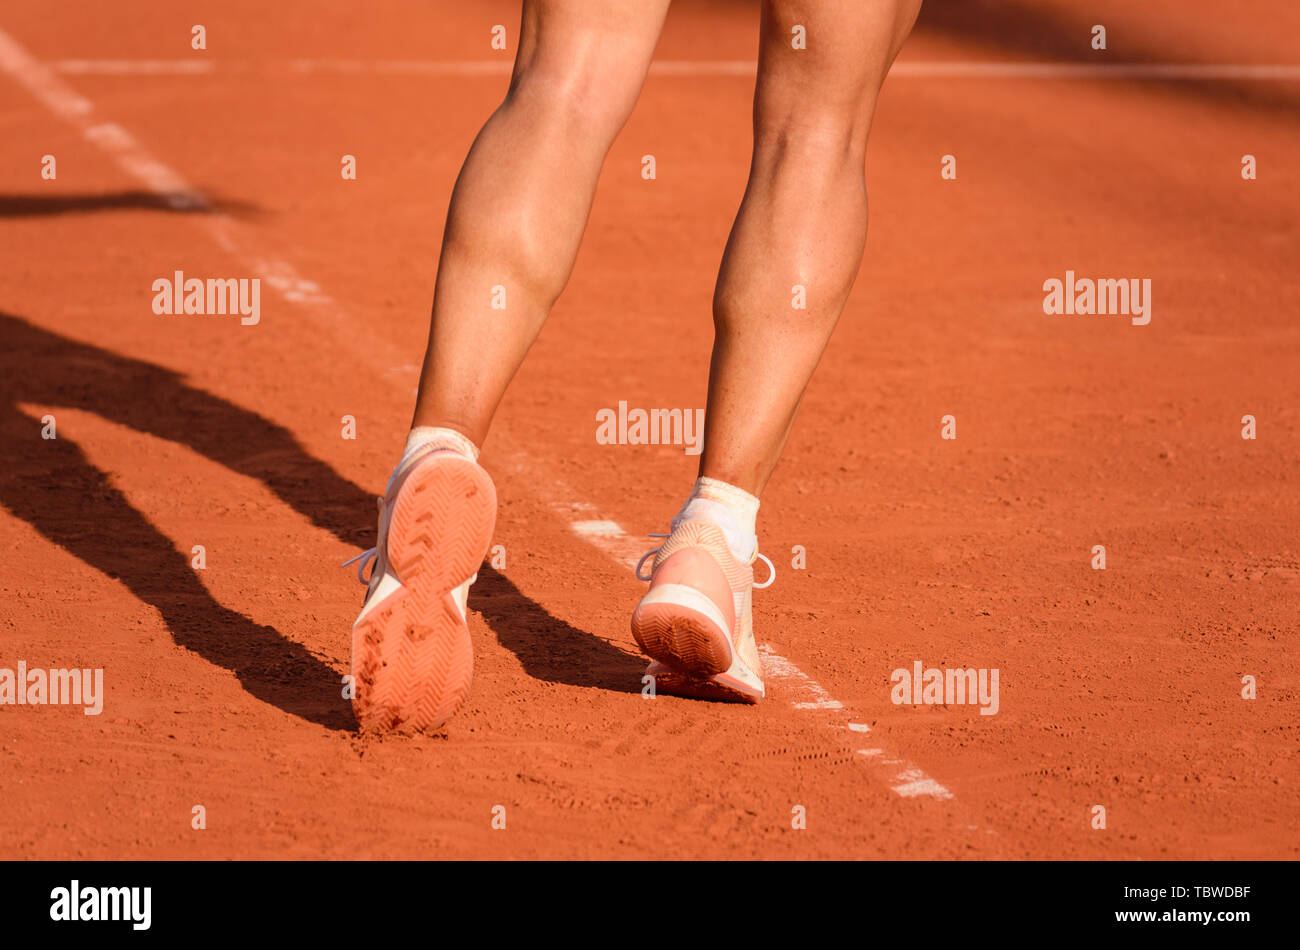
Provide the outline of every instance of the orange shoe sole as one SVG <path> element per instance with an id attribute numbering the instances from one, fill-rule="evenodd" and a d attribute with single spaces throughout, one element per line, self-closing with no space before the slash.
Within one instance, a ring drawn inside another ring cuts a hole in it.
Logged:
<path id="1" fill-rule="evenodd" d="M 729 635 L 702 611 L 677 602 L 650 600 L 657 591 L 653 589 L 634 611 L 631 623 L 633 636 L 646 655 L 679 672 L 704 677 L 720 674 L 729 669 L 733 661 L 733 651 Z"/>
<path id="2" fill-rule="evenodd" d="M 418 465 L 407 477 L 395 500 L 386 540 L 389 569 L 402 584 L 354 626 L 352 639 L 353 711 L 363 732 L 392 731 L 412 732 L 436 729 L 450 718 L 468 695 L 473 666 L 472 642 L 452 592 L 477 573 L 492 538 L 497 508 L 495 489 L 486 471 L 465 458 L 437 458 Z"/>

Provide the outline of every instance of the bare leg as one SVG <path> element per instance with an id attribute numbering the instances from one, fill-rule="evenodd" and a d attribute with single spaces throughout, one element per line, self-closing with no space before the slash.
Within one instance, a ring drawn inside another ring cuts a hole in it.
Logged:
<path id="1" fill-rule="evenodd" d="M 637 100 L 670 0 L 525 0 L 519 44 L 510 91 L 477 137 L 458 178 L 451 201 L 435 289 L 431 332 L 412 424 L 453 428 L 481 446 L 499 401 L 567 281 L 576 257 L 605 155 Z"/>
<path id="2" fill-rule="evenodd" d="M 918 13 L 922 0 L 764 0 L 754 115 L 754 147 L 749 183 L 723 258 L 714 299 L 715 330 L 701 475 L 720 479 L 758 496 L 771 474 L 790 431 L 799 402 L 844 305 L 860 265 L 868 226 L 864 168 L 866 143 L 881 83 Z M 796 25 L 806 29 L 806 49 L 791 48 Z M 806 296 L 806 309 L 795 308 L 796 285 Z"/>

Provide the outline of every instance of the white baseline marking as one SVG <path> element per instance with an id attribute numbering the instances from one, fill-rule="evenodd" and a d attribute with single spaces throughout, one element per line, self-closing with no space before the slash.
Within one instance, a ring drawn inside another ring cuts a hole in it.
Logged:
<path id="1" fill-rule="evenodd" d="M 929 796 L 943 799 L 953 797 L 947 790 L 926 775 L 920 770 L 913 767 L 904 769 L 896 778 L 900 784 L 892 786 L 893 790 L 903 797 Z"/>
<path id="2" fill-rule="evenodd" d="M 300 277 L 289 263 L 252 250 L 232 218 L 210 209 L 208 202 L 177 173 L 153 157 L 124 129 L 112 123 L 95 121 L 93 104 L 66 85 L 50 69 L 32 57 L 4 31 L 0 29 L 0 71 L 6 72 L 32 93 L 50 111 L 77 127 L 86 139 L 112 157 L 122 169 L 155 193 L 182 203 L 176 206 L 205 210 L 201 216 L 224 250 L 242 258 L 290 301 L 307 305 L 312 312 L 329 318 L 327 328 L 338 334 L 346 330 L 341 321 L 342 315 L 316 283 Z M 557 481 L 551 489 L 552 508 L 564 515 L 577 535 L 626 565 L 633 566 L 648 545 L 631 537 L 616 521 L 596 517 L 593 505 L 577 499 L 564 483 Z M 794 664 L 765 645 L 761 647 L 772 678 L 784 680 L 810 699 L 793 702 L 796 709 L 842 709 L 842 704 L 830 698 L 826 691 Z M 928 795 L 937 798 L 952 798 L 951 793 L 908 763 L 895 779 L 894 791 L 906 797 Z M 371 365 L 380 370 L 397 365 L 391 346 L 381 347 L 372 337 L 372 345 L 364 350 Z M 527 468 L 526 455 L 515 458 Z"/>
<path id="3" fill-rule="evenodd" d="M 568 486 L 556 480 L 551 487 L 552 509 L 567 520 L 575 534 L 626 566 L 634 567 L 645 551 L 653 547 L 656 539 L 639 540 L 631 536 L 615 521 L 597 516 L 595 506 L 575 498 Z M 771 679 L 778 680 L 795 693 L 791 706 L 803 710 L 839 710 L 845 708 L 841 702 L 832 698 L 822 686 L 766 643 L 760 646 L 765 672 Z M 901 759 L 881 759 L 881 766 L 889 766 L 891 789 L 902 797 L 928 797 L 943 800 L 955 798 L 951 792 L 912 763 Z M 535 474 L 535 468 L 525 454 L 514 455 L 512 462 L 518 472 Z M 841 726 L 853 733 L 870 733 L 870 724 L 849 721 Z M 867 760 L 883 754 L 882 748 L 856 750 Z"/>
<path id="4" fill-rule="evenodd" d="M 56 61 L 52 65 L 56 72 L 71 75 L 199 75 L 214 73 L 218 66 L 213 60 L 196 58 L 183 60 L 69 59 Z"/>
<path id="5" fill-rule="evenodd" d="M 825 690 L 790 661 L 776 653 L 770 646 L 765 644 L 759 647 L 764 659 L 765 670 L 770 671 L 774 677 L 789 680 L 790 684 L 801 691 L 805 698 L 799 701 L 793 702 L 794 707 L 800 709 L 840 709 L 844 708 L 842 703 L 830 697 Z"/>
<path id="6" fill-rule="evenodd" d="M 1300 64 L 1198 63 L 1094 63 L 955 61 L 903 61 L 895 63 L 890 73 L 893 77 L 983 79 L 1059 79 L 1204 81 L 1300 81 Z M 394 60 L 300 59 L 266 62 L 201 59 L 155 60 L 103 59 L 64 59 L 52 64 L 58 72 L 71 75 L 207 75 L 217 72 L 244 72 L 284 70 L 300 73 L 375 74 L 469 77 L 510 76 L 514 65 L 510 59 L 485 60 Z M 654 60 L 650 68 L 651 75 L 697 77 L 752 77 L 756 71 L 755 60 Z"/>
<path id="7" fill-rule="evenodd" d="M 895 62 L 890 72 L 890 76 L 924 78 L 995 78 L 1071 79 L 1122 80 L 1128 79 L 1194 81 L 1300 81 L 1300 64 L 1120 63 L 984 62 L 970 61 L 936 62 Z"/>
<path id="8" fill-rule="evenodd" d="M 371 362 L 372 367 L 381 372 L 402 363 L 394 349 L 373 338 L 366 348 L 355 347 L 356 331 L 317 284 L 300 276 L 288 261 L 262 249 L 234 219 L 216 209 L 178 173 L 146 151 L 130 133 L 117 124 L 95 119 L 93 104 L 67 85 L 52 69 L 38 61 L 4 31 L 0 29 L 0 71 L 8 74 L 50 111 L 76 128 L 87 141 L 109 155 L 123 170 L 176 209 L 200 212 L 197 216 L 221 248 L 259 276 L 291 302 L 313 305 L 319 315 L 330 317 L 327 327 L 340 339 L 353 341 L 353 350 Z"/>

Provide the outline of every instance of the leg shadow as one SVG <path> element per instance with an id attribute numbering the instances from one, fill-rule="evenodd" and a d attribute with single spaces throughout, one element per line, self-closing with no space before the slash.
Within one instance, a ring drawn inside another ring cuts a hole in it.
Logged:
<path id="1" fill-rule="evenodd" d="M 649 660 L 578 628 L 551 614 L 524 594 L 503 574 L 485 564 L 478 571 L 479 580 L 470 588 L 469 606 L 482 614 L 501 644 L 517 656 L 530 676 L 543 681 L 629 693 L 640 693 L 642 675 Z"/>
<path id="2" fill-rule="evenodd" d="M 146 434 L 182 444 L 233 471 L 262 482 L 282 501 L 344 542 L 358 544 L 373 531 L 374 496 L 338 474 L 331 466 L 310 456 L 287 429 L 229 401 L 190 386 L 180 375 L 161 366 L 123 356 L 56 334 L 0 310 L 0 337 L 4 342 L 0 368 L 6 378 L 0 385 L 0 393 L 8 401 L 82 409 Z"/>
<path id="3" fill-rule="evenodd" d="M 184 192 L 162 193 L 138 190 L 99 193 L 0 193 L 0 218 L 15 217 L 30 217 L 122 211 L 157 211 L 166 213 L 207 214 L 219 211 L 238 216 L 249 216 L 260 209 L 243 202 L 229 201 L 204 195 L 201 203 L 196 203 L 194 194 Z"/>
<path id="4" fill-rule="evenodd" d="M 6 464 L 0 471 L 0 502 L 50 540 L 104 573 L 122 581 L 137 598 L 158 608 L 178 644 L 237 674 L 248 692 L 292 714 L 337 730 L 356 728 L 336 672 L 297 643 L 217 602 L 201 583 L 186 559 L 67 439 L 41 440 L 38 423 L 18 409 L 18 403 L 81 409 L 147 434 L 185 445 L 229 469 L 262 482 L 284 503 L 343 542 L 359 546 L 374 543 L 374 496 L 307 453 L 288 430 L 243 407 L 188 385 L 178 373 L 53 333 L 0 310 L 0 437 L 6 447 Z M 502 645 L 519 656 L 528 674 L 542 680 L 637 693 L 645 660 L 553 616 L 486 563 L 471 594 L 471 605 L 482 612 Z"/>
<path id="5" fill-rule="evenodd" d="M 0 503 L 51 541 L 107 575 L 124 583 L 134 596 L 158 609 L 175 642 L 214 664 L 234 672 L 248 693 L 289 713 L 338 731 L 356 728 L 349 705 L 342 697 L 339 674 L 297 643 L 217 602 L 202 584 L 186 559 L 89 461 L 79 447 L 66 439 L 40 440 L 38 424 L 11 404 L 0 407 L 0 437 L 8 448 L 8 459 L 0 478 Z"/>

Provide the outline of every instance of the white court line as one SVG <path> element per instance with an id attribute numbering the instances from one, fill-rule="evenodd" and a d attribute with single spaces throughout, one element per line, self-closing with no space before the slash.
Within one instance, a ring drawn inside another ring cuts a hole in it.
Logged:
<path id="1" fill-rule="evenodd" d="M 890 72 L 892 77 L 975 79 L 1056 79 L 1200 81 L 1300 81 L 1300 64 L 1198 63 L 1098 63 L 946 61 L 903 61 L 895 63 Z M 482 60 L 409 60 L 299 59 L 266 62 L 218 60 L 205 58 L 166 60 L 97 59 L 66 59 L 53 62 L 55 71 L 70 75 L 197 75 L 284 70 L 298 73 L 373 74 L 470 77 L 509 76 L 513 69 L 512 58 Z M 661 76 L 685 76 L 752 77 L 756 71 L 755 60 L 654 60 L 649 74 Z"/>
<path id="2" fill-rule="evenodd" d="M 817 683 L 805 674 L 790 661 L 776 653 L 769 645 L 764 644 L 760 648 L 763 658 L 765 671 L 769 671 L 777 678 L 787 679 L 805 697 L 801 700 L 793 702 L 794 707 L 800 709 L 840 709 L 845 708 L 842 703 L 834 699 Z"/>
<path id="3" fill-rule="evenodd" d="M 83 59 L 67 59 L 56 61 L 51 64 L 56 72 L 69 75 L 198 75 L 214 73 L 217 69 L 217 61 L 205 58 L 179 60 Z"/>
<path id="4" fill-rule="evenodd" d="M 645 552 L 654 545 L 652 541 L 633 538 L 615 521 L 604 519 L 575 519 L 568 513 L 581 514 L 584 510 L 579 503 L 551 502 L 550 507 L 568 521 L 571 530 L 584 540 L 599 548 L 625 566 L 634 569 Z M 563 492 L 566 488 L 560 483 L 555 483 L 555 488 Z M 528 462 L 527 469 L 532 470 L 532 463 Z"/>
<path id="5" fill-rule="evenodd" d="M 606 553 L 619 563 L 633 567 L 645 552 L 656 545 L 657 539 L 642 540 L 632 537 L 615 520 L 599 517 L 593 505 L 577 499 L 563 482 L 555 482 L 550 492 L 552 510 L 565 517 L 576 535 Z M 795 694 L 791 701 L 793 708 L 803 710 L 840 710 L 846 708 L 817 682 L 766 643 L 760 646 L 765 674 Z M 880 764 L 890 775 L 891 789 L 903 797 L 928 797 L 943 800 L 955 798 L 951 792 L 912 763 L 901 759 L 881 759 Z M 868 724 L 850 721 L 836 726 L 858 734 L 871 732 Z M 513 463 L 521 472 L 534 473 L 534 467 L 521 452 L 514 457 Z M 857 749 L 859 755 L 869 759 L 882 754 L 882 749 Z"/>
<path id="6" fill-rule="evenodd" d="M 906 768 L 895 778 L 900 782 L 891 788 L 902 797 L 914 797 L 927 796 L 941 798 L 952 798 L 951 794 L 945 789 L 918 769 L 914 768 Z"/>
<path id="7" fill-rule="evenodd" d="M 202 212 L 196 215 L 222 249 L 240 261 L 289 300 L 328 309 L 334 331 L 355 337 L 356 333 L 316 283 L 301 277 L 287 260 L 257 249 L 233 218 L 212 208 L 208 201 L 178 173 L 146 151 L 132 135 L 117 124 L 96 119 L 93 104 L 70 87 L 48 67 L 35 59 L 7 33 L 0 29 L 0 70 L 10 75 L 48 109 L 80 131 L 87 141 L 109 155 L 123 170 L 176 209 Z M 363 353 L 371 346 L 353 348 Z M 395 358 L 388 366 L 401 364 Z"/>
<path id="8" fill-rule="evenodd" d="M 110 156 L 122 169 L 153 192 L 182 203 L 176 206 L 202 209 L 201 218 L 225 251 L 243 261 L 291 302 L 305 304 L 312 313 L 329 318 L 324 327 L 350 343 L 355 334 L 343 323 L 343 315 L 318 285 L 299 276 L 288 262 L 260 251 L 234 219 L 215 210 L 180 175 L 149 154 L 127 131 L 112 123 L 95 121 L 93 104 L 66 85 L 53 71 L 32 57 L 4 31 L 0 29 L 0 70 L 12 76 L 49 110 L 78 128 L 87 140 Z M 556 482 L 548 491 L 552 508 L 569 522 L 574 533 L 623 564 L 632 567 L 650 544 L 630 536 L 616 521 L 598 517 L 592 504 L 579 499 L 563 482 Z M 794 664 L 764 644 L 765 665 L 773 678 L 789 684 L 802 698 L 793 702 L 798 709 L 838 710 L 844 707 Z M 905 767 L 894 778 L 894 791 L 906 797 L 925 795 L 940 799 L 953 798 L 951 793 L 911 764 L 892 759 Z M 353 347 L 352 352 L 364 353 L 373 368 L 384 370 L 398 364 L 393 346 L 385 346 L 371 333 L 367 347 Z M 517 454 L 514 462 L 535 473 L 526 456 Z"/>

